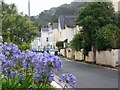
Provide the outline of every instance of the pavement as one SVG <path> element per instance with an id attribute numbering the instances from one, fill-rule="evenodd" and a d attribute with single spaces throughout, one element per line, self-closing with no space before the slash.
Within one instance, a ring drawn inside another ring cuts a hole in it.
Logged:
<path id="1" fill-rule="evenodd" d="M 106 68 L 101 66 L 89 64 L 82 63 L 74 60 L 70 60 L 63 58 L 61 58 L 63 65 L 62 69 L 59 71 L 55 73 L 58 77 L 59 76 L 64 73 L 71 73 L 76 76 L 77 82 L 76 88 L 118 88 L 118 70 L 114 69 Z"/>

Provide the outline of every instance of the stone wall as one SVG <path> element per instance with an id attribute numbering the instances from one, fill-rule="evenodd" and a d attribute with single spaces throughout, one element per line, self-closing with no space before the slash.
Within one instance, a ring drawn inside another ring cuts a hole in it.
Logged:
<path id="1" fill-rule="evenodd" d="M 75 51 L 75 59 L 78 60 L 83 60 L 84 58 L 84 57 L 83 53 L 79 51 Z"/>
<path id="2" fill-rule="evenodd" d="M 94 62 L 93 57 L 93 52 L 91 50 L 88 54 L 88 57 L 87 55 L 85 61 L 90 62 Z"/>
<path id="3" fill-rule="evenodd" d="M 70 49 L 72 48 L 67 48 L 66 51 L 67 58 L 74 58 L 74 50 Z"/>
<path id="4" fill-rule="evenodd" d="M 64 57 L 65 55 L 65 49 L 61 49 L 60 52 L 60 54 L 61 52 Z"/>
<path id="5" fill-rule="evenodd" d="M 97 50 L 96 55 L 96 63 L 98 64 L 109 65 L 115 67 L 118 65 L 118 61 L 120 60 L 120 49 L 113 49 L 110 51 L 102 51 L 98 52 Z"/>

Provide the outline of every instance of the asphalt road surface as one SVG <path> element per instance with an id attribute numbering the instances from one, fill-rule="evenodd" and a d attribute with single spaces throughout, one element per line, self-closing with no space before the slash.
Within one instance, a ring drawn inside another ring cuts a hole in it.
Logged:
<path id="1" fill-rule="evenodd" d="M 118 71 L 105 68 L 95 65 L 87 64 L 82 63 L 77 61 L 64 59 L 61 58 L 63 65 L 62 70 L 59 71 L 55 74 L 58 76 L 62 74 L 63 73 L 71 73 L 76 76 L 77 82 L 76 88 L 118 88 Z"/>

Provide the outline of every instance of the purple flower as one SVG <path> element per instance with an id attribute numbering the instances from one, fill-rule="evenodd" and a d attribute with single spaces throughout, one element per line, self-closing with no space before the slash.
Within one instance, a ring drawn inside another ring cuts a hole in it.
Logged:
<path id="1" fill-rule="evenodd" d="M 74 75 L 70 74 L 62 74 L 59 79 L 60 82 L 65 84 L 65 88 L 69 86 L 73 88 L 75 87 L 76 83 L 76 77 Z"/>
<path id="2" fill-rule="evenodd" d="M 25 79 L 24 75 L 20 72 L 19 71 L 18 76 L 20 76 L 21 77 L 20 82 L 23 82 Z"/>
<path id="3" fill-rule="evenodd" d="M 17 71 L 18 73 L 17 75 L 21 77 L 20 82 L 21 83 L 25 80 L 26 76 L 30 74 L 33 74 L 33 78 L 34 82 L 39 82 L 37 83 L 42 82 L 49 83 L 53 81 L 54 79 L 54 74 L 53 76 L 54 71 L 56 71 L 62 68 L 62 62 L 59 57 L 52 55 L 46 52 L 42 53 L 37 53 L 32 51 L 26 50 L 21 52 L 16 44 L 4 42 L 0 47 L 1 51 L 0 54 L 0 58 L 2 65 L 2 70 L 5 77 L 9 77 L 9 75 L 11 79 L 12 78 L 16 75 Z M 74 87 L 76 83 L 75 77 L 71 74 L 65 74 L 65 75 L 63 74 L 60 79 L 60 81 L 62 81 L 67 85 L 65 86 L 69 86 Z"/>
<path id="4" fill-rule="evenodd" d="M 2 69 L 4 74 L 7 75 L 9 71 L 10 73 L 9 74 L 11 75 L 12 78 L 13 71 L 12 73 L 10 69 L 14 67 L 16 67 L 16 63 L 14 63 L 20 59 L 19 55 L 20 57 L 21 51 L 17 48 L 19 47 L 11 42 L 11 43 L 4 42 L 0 47 L 1 51 L 0 54 L 0 58 L 2 62 Z"/>
<path id="5" fill-rule="evenodd" d="M 10 78 L 11 78 L 15 77 L 16 73 L 15 71 L 11 71 L 10 74 Z"/>
<path id="6" fill-rule="evenodd" d="M 27 70 L 27 62 L 25 61 L 24 60 L 22 65 L 25 71 Z"/>

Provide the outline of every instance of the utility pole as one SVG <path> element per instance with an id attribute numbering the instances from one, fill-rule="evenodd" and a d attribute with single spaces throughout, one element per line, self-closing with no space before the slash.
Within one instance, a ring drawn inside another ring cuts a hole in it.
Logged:
<path id="1" fill-rule="evenodd" d="M 28 14 L 30 20 L 30 0 L 28 0 Z"/>

